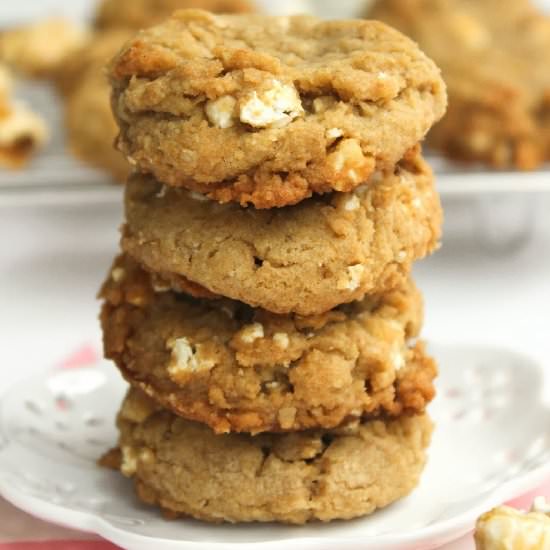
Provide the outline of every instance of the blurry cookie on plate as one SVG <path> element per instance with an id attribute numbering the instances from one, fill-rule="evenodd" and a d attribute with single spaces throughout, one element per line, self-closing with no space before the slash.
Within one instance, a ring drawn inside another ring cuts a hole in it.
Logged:
<path id="1" fill-rule="evenodd" d="M 535 8 L 529 0 L 379 0 L 366 16 L 385 21 L 415 39 L 423 50 L 434 59 L 441 68 L 449 91 L 449 107 L 446 117 L 429 133 L 428 142 L 451 158 L 466 161 L 481 161 L 498 168 L 532 169 L 550 158 L 550 24 L 550 19 Z"/>
<path id="2" fill-rule="evenodd" d="M 0 32 L 0 60 L 25 75 L 39 77 L 51 77 L 70 54 L 79 49 L 85 42 L 87 38 L 87 32 L 68 20 L 57 18 L 43 20 L 24 26 L 12 29 L 7 29 Z"/>
<path id="3" fill-rule="evenodd" d="M 202 9 L 216 13 L 242 13 L 254 11 L 254 0 L 102 0 L 97 12 L 95 24 L 98 29 L 106 29 L 116 27 L 128 28 L 137 30 L 151 26 L 160 22 L 171 15 L 176 9 Z"/>

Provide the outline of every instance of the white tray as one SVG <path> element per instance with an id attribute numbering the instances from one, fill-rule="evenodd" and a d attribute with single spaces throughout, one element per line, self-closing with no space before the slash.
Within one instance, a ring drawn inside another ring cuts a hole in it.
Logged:
<path id="1" fill-rule="evenodd" d="M 126 388 L 112 366 L 102 363 L 85 368 L 55 370 L 20 385 L 10 391 L 0 404 L 0 494 L 23 510 L 54 523 L 96 533 L 122 547 L 134 550 L 236 550 L 254 544 L 254 548 L 322 549 L 355 548 L 375 550 L 432 549 L 459 537 L 471 529 L 477 516 L 491 507 L 535 488 L 550 476 L 550 412 L 541 399 L 542 371 L 536 363 L 521 355 L 497 349 L 436 347 L 433 351 L 440 361 L 439 396 L 432 408 L 437 427 L 427 469 L 420 486 L 409 498 L 369 518 L 353 521 L 295 527 L 275 525 L 210 525 L 191 520 L 166 521 L 153 509 L 140 505 L 134 497 L 130 482 L 117 474 L 97 467 L 94 461 L 115 443 L 114 416 Z"/>

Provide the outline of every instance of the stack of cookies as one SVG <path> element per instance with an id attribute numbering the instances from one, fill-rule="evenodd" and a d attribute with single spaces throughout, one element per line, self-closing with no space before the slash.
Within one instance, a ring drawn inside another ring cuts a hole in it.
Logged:
<path id="1" fill-rule="evenodd" d="M 105 459 L 134 480 L 139 497 L 174 516 L 185 515 L 209 521 L 277 521 L 291 523 L 363 516 L 408 494 L 417 484 L 425 462 L 432 427 L 424 409 L 434 395 L 435 364 L 417 339 L 422 325 L 422 298 L 409 276 L 412 263 L 436 249 L 440 235 L 441 211 L 431 172 L 417 144 L 445 111 L 446 92 L 438 69 L 412 41 L 381 23 L 364 21 L 322 22 L 312 17 L 218 16 L 190 10 L 176 12 L 167 22 L 140 33 L 124 47 L 110 65 L 114 113 L 120 127 L 118 146 L 136 169 L 126 187 L 122 249 L 101 292 L 105 352 L 132 385 L 118 417 L 119 447 Z"/>

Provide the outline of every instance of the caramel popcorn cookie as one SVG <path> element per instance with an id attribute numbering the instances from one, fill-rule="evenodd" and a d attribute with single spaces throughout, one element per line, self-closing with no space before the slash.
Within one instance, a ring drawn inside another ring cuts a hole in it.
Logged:
<path id="1" fill-rule="evenodd" d="M 529 0 L 379 0 L 367 16 L 380 19 L 394 26 L 418 41 L 421 48 L 436 61 L 441 68 L 449 91 L 449 109 L 447 115 L 429 134 L 428 143 L 451 158 L 466 161 L 481 161 L 498 168 L 531 169 L 550 158 L 550 71 L 550 18 L 537 11 Z"/>
<path id="2" fill-rule="evenodd" d="M 136 168 L 171 186 L 183 186 L 223 203 L 233 201 L 263 209 L 295 204 L 313 194 L 336 190 L 346 192 L 364 184 L 372 185 L 378 171 L 391 169 L 445 112 L 446 91 L 438 68 L 407 38 L 381 23 L 355 20 L 324 22 L 313 17 L 217 16 L 199 10 L 183 10 L 159 26 L 141 32 L 123 48 L 110 65 L 114 111 L 121 129 L 118 146 Z"/>
<path id="3" fill-rule="evenodd" d="M 426 450 L 430 442 L 432 423 L 426 415 L 380 421 L 356 422 L 337 430 L 251 436 L 247 434 L 216 435 L 206 426 L 185 420 L 159 408 L 138 390 L 130 390 L 118 417 L 120 451 L 115 461 L 124 475 L 133 478 L 138 496 L 144 502 L 158 506 L 170 517 L 189 516 L 211 522 L 264 522 L 273 521 L 295 524 L 316 520 L 326 522 L 337 519 L 349 519 L 370 514 L 409 494 L 417 485 L 426 462 Z"/>
<path id="4" fill-rule="evenodd" d="M 103 0 L 98 9 L 95 24 L 98 29 L 127 28 L 139 30 L 159 23 L 171 15 L 176 9 L 201 9 L 216 13 L 244 13 L 254 11 L 254 2 L 247 0 Z"/>
<path id="5" fill-rule="evenodd" d="M 35 23 L 17 28 L 0 31 L 0 61 L 7 64 L 19 72 L 29 76 L 48 77 L 53 76 L 68 56 L 79 49 L 85 42 L 87 38 L 87 32 L 69 21 L 64 19 L 55 18 L 43 20 Z"/>
<path id="6" fill-rule="evenodd" d="M 130 259 L 122 257 L 117 260 L 101 293 L 104 303 L 101 316 L 106 357 L 114 360 L 127 380 L 178 415 L 208 424 L 215 432 L 240 431 L 244 432 L 287 431 L 315 428 L 332 428 L 351 418 L 381 415 L 395 416 L 421 413 L 434 395 L 435 364 L 425 353 L 422 345 L 409 345 L 408 341 L 418 335 L 422 321 L 422 298 L 412 282 L 396 290 L 315 316 L 276 315 L 228 300 L 220 301 L 196 300 L 184 294 L 163 290 L 155 293 L 153 280 Z"/>
<path id="7" fill-rule="evenodd" d="M 320 314 L 340 304 L 360 299 L 367 293 L 380 293 L 396 286 L 407 278 L 413 262 L 437 248 L 440 235 L 442 216 L 439 198 L 434 188 L 432 172 L 418 152 L 413 151 L 386 175 L 378 173 L 369 185 L 358 188 L 355 192 L 317 196 L 291 207 L 261 211 L 242 208 L 234 204 L 221 205 L 195 193 L 163 186 L 147 176 L 133 175 L 126 189 L 126 206 L 127 224 L 123 231 L 122 248 L 149 270 L 161 274 L 165 280 L 184 283 L 186 279 L 208 291 L 277 313 Z"/>

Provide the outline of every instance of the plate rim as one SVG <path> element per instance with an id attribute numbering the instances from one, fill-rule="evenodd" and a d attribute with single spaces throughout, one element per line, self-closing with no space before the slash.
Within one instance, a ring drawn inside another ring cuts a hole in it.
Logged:
<path id="1" fill-rule="evenodd" d="M 154 537 L 132 532 L 116 526 L 107 518 L 92 512 L 74 510 L 63 505 L 47 501 L 33 495 L 24 494 L 15 489 L 4 474 L 0 473 L 0 495 L 17 508 L 49 523 L 99 536 L 115 544 L 128 548 L 144 549 L 154 541 L 160 542 L 164 548 L 199 550 L 210 548 L 233 550 L 244 547 L 248 548 L 298 544 L 300 548 L 322 548 L 326 545 L 332 548 L 335 543 L 344 548 L 355 546 L 360 542 L 367 549 L 375 541 L 379 550 L 396 549 L 407 544 L 425 544 L 424 548 L 434 548 L 458 539 L 471 531 L 478 516 L 493 507 L 516 498 L 533 490 L 550 478 L 550 461 L 527 473 L 509 480 L 499 487 L 491 490 L 479 504 L 468 511 L 451 518 L 406 533 L 377 535 L 368 537 L 364 535 L 336 536 L 328 534 L 321 537 L 300 537 L 286 536 L 272 541 L 249 541 L 227 542 L 184 540 Z M 444 350 L 448 353 L 469 352 L 506 354 L 528 363 L 544 377 L 545 373 L 539 361 L 525 353 L 505 347 L 470 344 L 448 344 L 441 343 L 430 343 L 431 350 Z M 0 395 L 0 407 L 4 404 L 7 396 L 12 395 L 22 386 L 47 380 L 57 369 L 50 368 L 17 383 Z M 94 369 L 98 367 L 85 366 L 74 370 Z M 437 541 L 430 544 L 429 539 Z M 103 360 L 100 365 L 108 363 Z"/>

